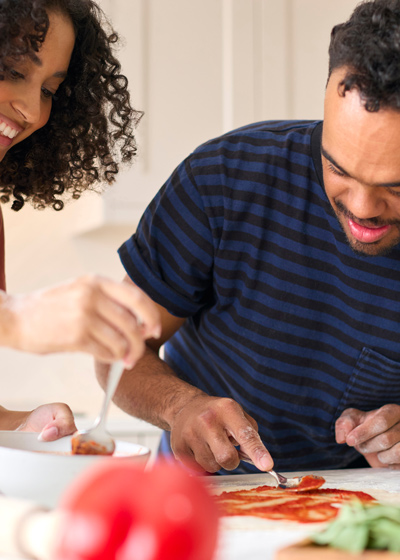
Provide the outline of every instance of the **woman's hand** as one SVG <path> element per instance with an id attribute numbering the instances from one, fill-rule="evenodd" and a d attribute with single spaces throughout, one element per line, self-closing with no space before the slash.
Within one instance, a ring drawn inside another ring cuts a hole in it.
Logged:
<path id="1" fill-rule="evenodd" d="M 136 286 L 125 282 L 116 282 L 99 276 L 86 276 L 50 288 L 23 295 L 13 296 L 2 293 L 2 300 L 0 304 L 0 344 L 24 351 L 41 354 L 66 351 L 71 352 L 77 351 L 90 353 L 97 359 L 104 362 L 123 360 L 128 367 L 132 367 L 144 352 L 146 338 L 157 338 L 160 334 L 160 320 L 157 308 L 147 295 Z"/>
<path id="2" fill-rule="evenodd" d="M 71 434 L 75 432 L 76 428 L 73 415 L 71 410 L 66 404 L 60 403 L 53 403 L 39 406 L 31 412 L 25 414 L 25 418 L 20 426 L 16 428 L 19 431 L 40 432 L 39 439 L 46 441 L 52 441 Z"/>

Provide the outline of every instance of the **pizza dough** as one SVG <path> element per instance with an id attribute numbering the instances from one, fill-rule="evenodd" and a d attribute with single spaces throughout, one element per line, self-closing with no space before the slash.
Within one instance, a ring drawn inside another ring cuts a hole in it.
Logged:
<path id="1" fill-rule="evenodd" d="M 357 499 L 365 503 L 375 503 L 374 498 L 366 493 L 355 491 L 319 488 L 305 492 L 300 492 L 269 486 L 262 486 L 257 488 L 241 490 L 234 492 L 224 492 L 215 498 L 224 516 L 249 516 L 280 521 L 290 521 L 300 523 L 310 523 L 330 521 L 336 517 L 341 504 Z"/>
<path id="2" fill-rule="evenodd" d="M 344 469 L 332 471 L 318 471 L 313 474 L 322 475 L 326 480 L 326 484 L 321 488 L 333 488 L 366 492 L 378 501 L 384 503 L 388 503 L 400 506 L 400 477 L 398 472 L 385 469 Z M 285 520 L 273 520 L 250 516 L 224 516 L 221 521 L 222 530 L 267 531 L 277 532 L 290 530 L 293 535 L 308 534 L 314 530 L 321 530 L 327 522 L 301 523 Z M 247 490 L 271 484 L 272 478 L 264 473 L 255 474 L 219 476 L 207 477 L 206 480 L 211 491 L 215 495 L 219 495 L 224 492 L 228 492 L 246 489 Z M 283 473 L 288 476 L 300 476 L 307 473 L 301 472 Z"/>

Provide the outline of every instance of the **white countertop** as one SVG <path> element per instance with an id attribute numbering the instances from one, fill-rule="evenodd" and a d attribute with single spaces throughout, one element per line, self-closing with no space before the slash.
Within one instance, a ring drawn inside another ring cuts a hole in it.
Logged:
<path id="1" fill-rule="evenodd" d="M 220 541 L 216 560 L 273 560 L 275 553 L 278 549 L 299 541 L 316 530 L 316 524 L 292 524 L 286 529 L 280 529 L 274 528 L 274 522 L 255 520 L 255 530 L 245 530 L 223 527 L 220 533 Z M 361 490 L 377 496 L 382 491 L 390 493 L 385 497 L 385 501 L 400 504 L 400 471 L 384 469 L 347 469 L 327 471 L 314 471 L 313 474 L 323 476 L 326 481 L 324 487 L 339 488 L 351 490 Z M 274 485 L 274 481 L 268 474 L 261 474 L 248 475 L 214 476 L 207 479 L 208 483 L 216 489 L 228 490 L 237 486 L 245 488 L 263 485 Z M 305 472 L 282 473 L 291 476 L 301 476 Z M 264 528 L 259 527 L 264 523 Z M 323 527 L 319 523 L 318 528 Z"/>

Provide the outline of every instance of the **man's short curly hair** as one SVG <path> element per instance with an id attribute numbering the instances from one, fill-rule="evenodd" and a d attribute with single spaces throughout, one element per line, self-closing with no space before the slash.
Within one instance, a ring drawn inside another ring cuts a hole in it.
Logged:
<path id="1" fill-rule="evenodd" d="M 67 77 L 58 89 L 47 124 L 7 152 L 0 165 L 0 202 L 12 202 L 12 208 L 19 211 L 27 200 L 37 208 L 50 206 L 60 211 L 64 205 L 62 199 L 67 197 L 78 198 L 84 190 L 93 189 L 100 183 L 113 183 L 121 162 L 130 162 L 137 151 L 133 131 L 142 114 L 131 107 L 126 77 L 120 73 L 120 65 L 113 53 L 113 47 L 119 38 L 108 24 L 100 8 L 91 0 L 0 0 L 0 80 L 5 80 L 14 63 L 26 57 L 35 59 L 46 36 L 49 24 L 48 12 L 60 13 L 68 16 L 73 23 L 76 39 Z"/>
<path id="2" fill-rule="evenodd" d="M 336 68 L 347 67 L 348 71 L 340 86 L 342 95 L 354 88 L 358 89 L 366 109 L 371 112 L 378 111 L 382 106 L 400 111 L 400 0 L 374 0 L 362 2 L 356 7 L 348 21 L 335 26 L 332 31 L 329 52 L 329 76 Z"/>

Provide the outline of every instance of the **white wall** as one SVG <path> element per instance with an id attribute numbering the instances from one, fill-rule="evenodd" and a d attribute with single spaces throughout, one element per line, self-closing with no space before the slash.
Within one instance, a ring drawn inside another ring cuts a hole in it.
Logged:
<path id="1" fill-rule="evenodd" d="M 169 173 L 196 145 L 230 128 L 255 120 L 281 118 L 321 118 L 323 97 L 327 70 L 327 52 L 330 30 L 335 23 L 345 20 L 357 2 L 353 0 L 153 0 L 103 0 L 102 4 L 126 42 L 121 54 L 125 71 L 130 79 L 134 105 L 146 113 L 139 130 L 140 151 L 137 163 L 132 170 L 121 175 L 116 185 L 108 190 L 102 201 L 98 195 L 88 194 L 59 213 L 48 210 L 40 212 L 25 208 L 17 214 L 5 207 L 7 279 L 9 292 L 24 292 L 88 272 L 99 272 L 119 280 L 124 274 L 116 253 L 118 245 L 132 233 L 144 208 Z M 31 408 L 45 401 L 64 400 L 76 411 L 92 416 L 97 413 L 102 394 L 95 380 L 91 359 L 81 355 L 59 355 L 48 357 L 36 357 L 0 349 L 2 404 L 14 408 Z M 123 419 L 123 414 L 113 407 L 112 416 Z"/>

